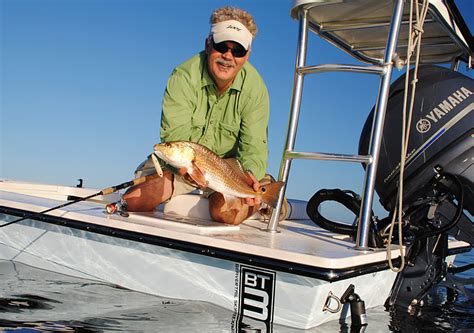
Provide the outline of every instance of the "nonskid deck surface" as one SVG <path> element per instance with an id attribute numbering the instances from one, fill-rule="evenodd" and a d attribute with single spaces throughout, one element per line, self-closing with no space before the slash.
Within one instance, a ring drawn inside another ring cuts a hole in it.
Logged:
<path id="1" fill-rule="evenodd" d="M 281 260 L 298 264 L 333 269 L 339 269 L 386 261 L 386 250 L 362 252 L 354 249 L 354 242 L 347 236 L 333 234 L 316 226 L 311 220 L 282 221 L 279 226 L 279 232 L 273 233 L 265 231 L 267 224 L 258 220 L 248 220 L 237 226 L 222 224 L 208 220 L 165 214 L 161 212 L 147 213 L 131 213 L 129 217 L 124 217 L 116 215 L 106 215 L 103 204 L 92 202 L 81 202 L 64 208 L 52 211 L 47 215 L 88 223 L 93 225 L 118 229 L 173 240 L 196 244 L 229 251 Z M 0 191 L 0 206 L 35 212 L 41 211 L 58 205 L 64 202 L 50 199 L 9 192 Z M 398 250 L 393 250 L 392 257 L 397 258 Z M 0 230 L 6 233 L 13 225 Z"/>

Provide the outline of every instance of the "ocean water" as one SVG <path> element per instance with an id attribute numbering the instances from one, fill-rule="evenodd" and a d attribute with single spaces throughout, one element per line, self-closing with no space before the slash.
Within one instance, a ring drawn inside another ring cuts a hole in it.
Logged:
<path id="1" fill-rule="evenodd" d="M 19 263 L 0 261 L 0 331 L 5 332 L 43 332 L 47 331 L 66 332 L 241 332 L 263 332 L 252 326 L 237 329 L 232 326 L 232 312 L 205 302 L 187 301 L 158 297 L 128 290 L 117 286 L 63 275 L 38 269 Z M 345 322 L 333 321 L 307 331 L 293 329 L 276 325 L 265 330 L 275 332 L 426 332 L 474 332 L 474 300 L 460 293 L 455 302 L 448 302 L 445 288 L 439 288 L 430 293 L 422 310 L 417 316 L 411 316 L 405 311 L 388 312 L 382 307 L 367 310 L 368 325 L 361 328 L 350 327 L 350 317 Z M 460 278 L 472 280 L 464 286 L 469 293 L 474 294 L 474 268 L 459 274 Z M 474 262 L 474 251 L 457 256 L 455 264 L 461 266 Z"/>

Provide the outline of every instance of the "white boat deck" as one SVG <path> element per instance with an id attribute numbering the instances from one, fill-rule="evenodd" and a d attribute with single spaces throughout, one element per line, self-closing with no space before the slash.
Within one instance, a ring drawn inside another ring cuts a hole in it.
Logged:
<path id="1" fill-rule="evenodd" d="M 166 214 L 162 212 L 147 213 L 131 213 L 129 217 L 105 214 L 105 203 L 87 201 L 74 204 L 48 213 L 50 215 L 106 227 L 193 244 L 212 249 L 219 249 L 309 266 L 330 269 L 341 269 L 386 261 L 387 255 L 385 249 L 365 252 L 354 249 L 355 243 L 347 236 L 334 234 L 318 227 L 311 220 L 288 220 L 280 223 L 278 234 L 265 231 L 267 223 L 257 220 L 248 220 L 238 226 L 220 224 L 209 220 Z M 66 202 L 57 199 L 71 195 L 86 195 L 94 192 L 94 190 L 80 189 L 69 187 L 22 183 L 3 181 L 0 185 L 0 205 L 32 212 L 39 212 Z M 392 258 L 398 257 L 400 251 L 393 249 Z M 13 225 L 0 229 L 5 234 Z M 462 242 L 456 242 L 453 246 L 463 246 Z"/>

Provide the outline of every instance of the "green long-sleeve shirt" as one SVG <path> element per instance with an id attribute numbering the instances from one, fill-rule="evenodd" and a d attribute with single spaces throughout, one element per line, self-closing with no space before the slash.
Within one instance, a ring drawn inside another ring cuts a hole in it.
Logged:
<path id="1" fill-rule="evenodd" d="M 208 71 L 205 52 L 201 52 L 175 68 L 168 81 L 164 96 L 161 123 L 161 142 L 181 140 L 197 142 L 206 146 L 221 157 L 234 157 L 239 160 L 245 170 L 250 170 L 259 180 L 263 177 L 267 168 L 268 148 L 267 140 L 268 136 L 269 101 L 268 92 L 263 80 L 257 71 L 250 63 L 246 62 L 236 77 L 231 87 L 222 95 L 218 97 L 216 87 Z"/>

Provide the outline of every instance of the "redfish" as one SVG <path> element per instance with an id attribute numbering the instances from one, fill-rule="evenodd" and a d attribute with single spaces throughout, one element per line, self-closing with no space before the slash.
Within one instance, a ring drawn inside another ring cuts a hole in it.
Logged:
<path id="1" fill-rule="evenodd" d="M 241 198 L 251 198 L 260 197 L 263 202 L 275 208 L 278 199 L 279 191 L 285 182 L 276 182 L 260 186 L 259 191 L 255 191 L 246 181 L 247 177 L 243 171 L 234 166 L 229 162 L 221 158 L 208 148 L 200 144 L 186 141 L 175 141 L 154 144 L 154 154 L 167 163 L 177 168 L 185 168 L 190 177 L 202 188 L 208 187 L 225 195 Z"/>

